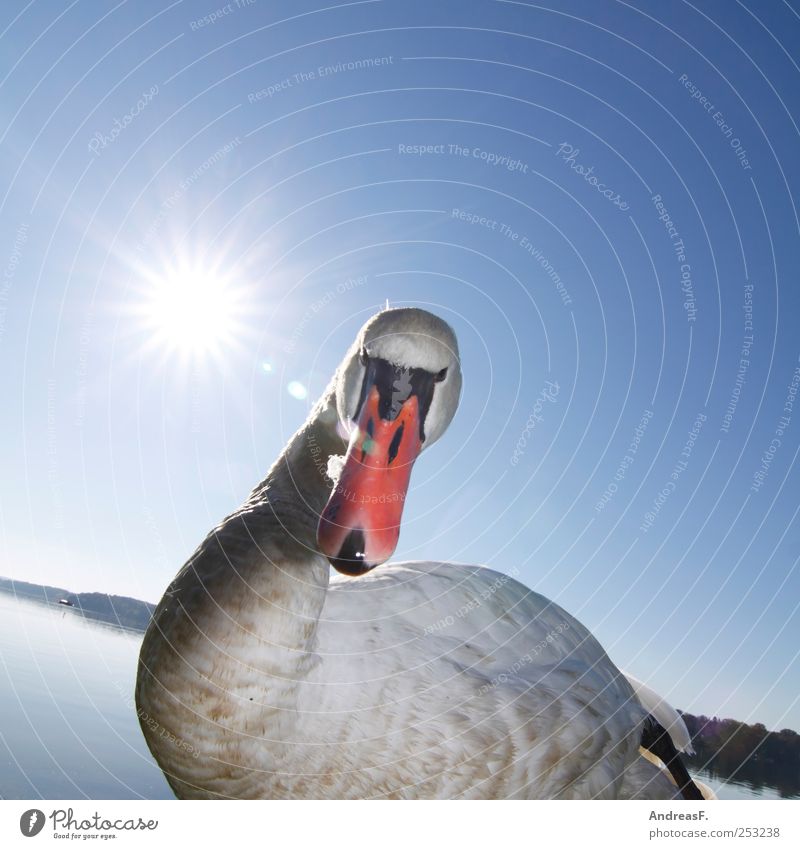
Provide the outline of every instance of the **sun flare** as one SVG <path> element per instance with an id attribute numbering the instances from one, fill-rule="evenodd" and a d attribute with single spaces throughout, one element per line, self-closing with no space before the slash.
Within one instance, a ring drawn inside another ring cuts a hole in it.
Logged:
<path id="1" fill-rule="evenodd" d="M 162 273 L 147 275 L 140 312 L 149 338 L 149 347 L 187 357 L 194 357 L 220 353 L 236 342 L 238 321 L 241 310 L 241 295 L 229 277 L 218 269 L 204 269 L 183 263 Z"/>

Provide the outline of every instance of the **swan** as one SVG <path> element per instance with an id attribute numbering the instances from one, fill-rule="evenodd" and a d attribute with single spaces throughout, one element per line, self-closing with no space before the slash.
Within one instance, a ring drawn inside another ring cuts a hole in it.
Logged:
<path id="1" fill-rule="evenodd" d="M 405 497 L 414 460 L 441 437 L 456 411 L 462 380 L 456 337 L 447 322 L 416 307 L 381 310 L 364 325 L 319 401 L 261 482 L 242 505 L 213 529 L 174 578 L 156 609 L 140 648 L 136 687 L 137 714 L 149 748 L 178 798 L 676 798 L 680 786 L 659 764 L 639 755 L 644 732 L 656 728 L 671 760 L 676 726 L 668 733 L 648 709 L 659 701 L 643 684 L 640 690 L 615 666 L 589 630 L 559 606 L 508 576 L 485 567 L 441 562 L 399 562 L 382 566 L 396 548 Z"/>

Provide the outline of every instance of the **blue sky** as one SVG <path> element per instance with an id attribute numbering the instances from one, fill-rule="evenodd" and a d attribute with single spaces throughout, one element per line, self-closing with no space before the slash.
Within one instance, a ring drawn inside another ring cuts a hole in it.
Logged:
<path id="1" fill-rule="evenodd" d="M 0 572 L 16 578 L 156 599 L 208 529 L 245 498 L 305 416 L 361 324 L 384 303 L 425 306 L 452 323 L 461 343 L 465 383 L 461 408 L 447 435 L 417 463 L 396 557 L 486 562 L 553 598 L 593 629 L 615 661 L 689 710 L 799 728 L 798 404 L 793 405 L 798 369 L 798 127 L 800 12 L 796 3 L 553 2 L 550 8 L 519 2 L 212 3 L 4 4 L 0 43 L 1 108 L 0 303 L 0 464 Z M 164 302 L 164 280 L 178 289 Z"/>

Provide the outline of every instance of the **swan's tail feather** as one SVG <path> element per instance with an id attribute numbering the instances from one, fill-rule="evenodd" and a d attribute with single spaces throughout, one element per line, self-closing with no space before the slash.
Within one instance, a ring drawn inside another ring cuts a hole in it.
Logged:
<path id="1" fill-rule="evenodd" d="M 674 783 L 685 800 L 702 800 L 704 796 L 691 777 L 679 753 L 674 745 L 670 735 L 652 715 L 648 715 L 643 725 L 640 746 L 654 755 L 661 760 L 672 777 Z"/>
<path id="2" fill-rule="evenodd" d="M 694 753 L 689 732 L 680 714 L 651 688 L 631 675 L 623 672 L 633 689 L 639 701 L 644 708 L 668 733 L 676 750 L 692 756 Z"/>
<path id="3" fill-rule="evenodd" d="M 710 787 L 690 776 L 681 758 L 679 753 L 694 754 L 690 735 L 685 723 L 679 713 L 652 689 L 631 675 L 623 673 L 631 685 L 639 702 L 649 715 L 644 722 L 640 751 L 643 756 L 657 765 L 663 764 L 670 780 L 679 788 L 683 797 L 687 799 L 717 799 L 716 795 Z"/>

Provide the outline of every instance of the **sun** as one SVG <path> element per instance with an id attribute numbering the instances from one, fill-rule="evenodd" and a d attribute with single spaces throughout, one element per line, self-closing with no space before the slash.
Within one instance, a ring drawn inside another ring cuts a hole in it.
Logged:
<path id="1" fill-rule="evenodd" d="M 229 308 L 229 298 L 225 281 L 217 276 L 198 271 L 186 271 L 169 273 L 155 283 L 149 305 L 150 316 L 153 330 L 165 346 L 192 353 L 196 353 L 215 347 L 229 336 L 231 319 Z"/>
<path id="2" fill-rule="evenodd" d="M 185 261 L 158 273 L 148 273 L 142 284 L 139 314 L 148 338 L 148 346 L 170 354 L 177 354 L 187 358 L 195 358 L 210 354 L 220 354 L 235 344 L 242 310 L 241 293 L 232 279 L 218 268 L 203 268 Z"/>

